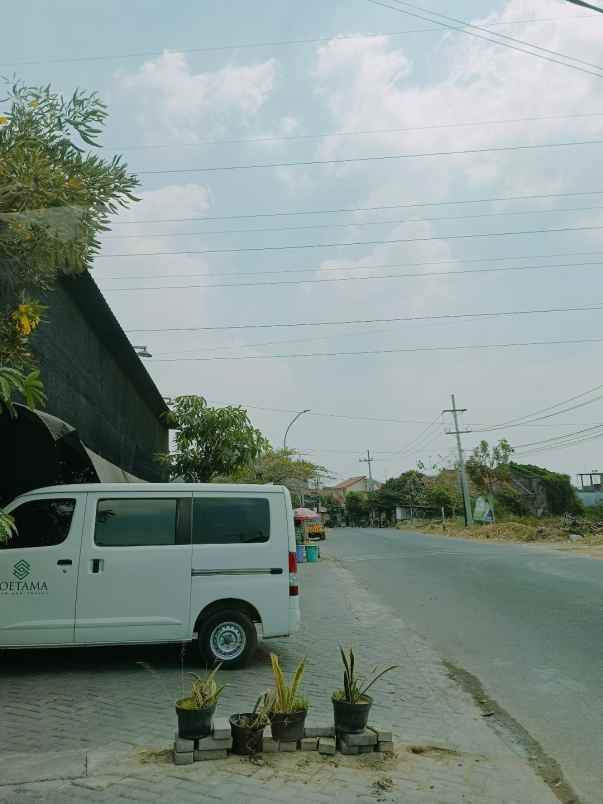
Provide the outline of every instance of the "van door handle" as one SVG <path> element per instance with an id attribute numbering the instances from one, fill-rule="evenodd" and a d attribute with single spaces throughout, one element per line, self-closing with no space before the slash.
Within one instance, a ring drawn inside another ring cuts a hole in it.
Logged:
<path id="1" fill-rule="evenodd" d="M 91 560 L 91 574 L 98 574 L 104 570 L 104 560 L 96 558 Z"/>
<path id="2" fill-rule="evenodd" d="M 59 566 L 63 566 L 72 565 L 72 563 L 73 563 L 71 559 L 61 559 L 57 561 L 57 565 Z"/>

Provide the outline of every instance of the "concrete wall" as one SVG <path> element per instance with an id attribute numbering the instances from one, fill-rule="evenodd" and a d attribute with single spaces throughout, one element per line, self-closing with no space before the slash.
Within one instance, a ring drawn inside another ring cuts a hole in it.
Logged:
<path id="1" fill-rule="evenodd" d="M 155 452 L 168 450 L 168 430 L 161 417 L 166 408 L 156 387 L 135 353 L 92 279 L 87 274 L 73 279 L 65 279 L 43 300 L 48 306 L 47 319 L 32 339 L 32 346 L 38 360 L 48 400 L 46 411 L 76 427 L 80 437 L 90 449 L 125 470 L 145 480 L 162 480 L 162 473 L 154 459 Z"/>

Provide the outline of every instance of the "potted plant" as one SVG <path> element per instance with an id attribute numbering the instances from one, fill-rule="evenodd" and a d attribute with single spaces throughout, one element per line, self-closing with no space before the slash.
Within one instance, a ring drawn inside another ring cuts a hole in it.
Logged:
<path id="1" fill-rule="evenodd" d="M 212 721 L 218 700 L 226 685 L 218 687 L 215 677 L 221 665 L 219 665 L 203 678 L 193 673 L 189 673 L 193 678 L 190 695 L 182 698 L 176 702 L 176 709 L 178 720 L 178 733 L 181 738 L 194 739 L 208 736 L 212 730 Z"/>
<path id="2" fill-rule="evenodd" d="M 332 697 L 334 712 L 335 733 L 358 733 L 363 731 L 366 727 L 372 702 L 372 698 L 366 694 L 376 681 L 389 671 L 397 668 L 397 666 L 390 666 L 377 673 L 373 670 L 373 675 L 369 678 L 357 676 L 355 672 L 355 657 L 351 647 L 348 656 L 340 646 L 340 651 L 344 667 L 344 684 L 343 689 L 337 690 Z"/>
<path id="3" fill-rule="evenodd" d="M 272 735 L 275 740 L 288 741 L 298 741 L 304 737 L 304 727 L 308 708 L 308 704 L 306 699 L 297 694 L 303 677 L 305 666 L 305 659 L 300 662 L 295 671 L 290 686 L 288 686 L 277 655 L 271 654 L 272 671 L 274 676 L 275 688 L 272 694 L 272 704 L 270 714 L 270 722 Z"/>
<path id="4" fill-rule="evenodd" d="M 269 721 L 269 714 L 272 704 L 272 698 L 268 693 L 264 693 L 256 702 L 252 713 L 233 714 L 229 719 L 233 741 L 232 748 L 232 753 L 246 756 L 261 753 L 263 748 L 263 732 Z"/>

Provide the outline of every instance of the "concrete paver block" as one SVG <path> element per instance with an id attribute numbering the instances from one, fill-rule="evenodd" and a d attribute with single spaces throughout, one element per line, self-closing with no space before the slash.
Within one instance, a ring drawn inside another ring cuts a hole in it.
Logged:
<path id="1" fill-rule="evenodd" d="M 313 751 L 317 750 L 318 744 L 318 737 L 306 737 L 301 740 L 301 751 Z"/>
<path id="2" fill-rule="evenodd" d="M 381 725 L 379 726 L 369 726 L 367 730 L 374 732 L 377 736 L 377 742 L 391 742 L 393 739 L 393 734 L 391 726 L 385 727 Z"/>
<path id="3" fill-rule="evenodd" d="M 278 742 L 272 736 L 271 730 L 270 726 L 266 726 L 263 732 L 262 738 L 263 750 L 266 753 L 271 753 L 278 752 L 279 748 Z"/>
<path id="4" fill-rule="evenodd" d="M 230 750 L 232 747 L 232 738 L 230 735 L 226 738 L 222 739 L 218 739 L 212 736 L 201 738 L 196 742 L 196 750 L 200 751 L 200 752 L 216 750 Z"/>
<path id="5" fill-rule="evenodd" d="M 381 741 L 378 742 L 375 750 L 386 753 L 394 753 L 394 741 Z"/>
<path id="6" fill-rule="evenodd" d="M 177 753 L 187 753 L 191 752 L 195 750 L 195 740 L 191 739 L 180 738 L 176 731 L 174 739 L 174 751 Z"/>
<path id="7" fill-rule="evenodd" d="M 354 734 L 341 733 L 340 740 L 342 744 L 344 743 L 350 746 L 373 746 L 377 744 L 377 735 L 367 729 L 360 733 Z"/>
<path id="8" fill-rule="evenodd" d="M 194 762 L 203 761 L 225 759 L 228 757 L 228 752 L 225 748 L 224 750 L 195 750 L 194 755 Z"/>
<path id="9" fill-rule="evenodd" d="M 193 764 L 194 760 L 194 751 L 188 752 L 174 753 L 174 765 L 186 765 Z"/>
<path id="10" fill-rule="evenodd" d="M 330 737 L 320 737 L 318 743 L 318 749 L 320 754 L 327 755 L 334 755 L 336 752 L 336 743 L 334 738 Z"/>
<path id="11" fill-rule="evenodd" d="M 297 749 L 297 741 L 279 741 L 279 751 L 284 752 L 295 752 Z"/>
<path id="12" fill-rule="evenodd" d="M 304 730 L 305 737 L 334 737 L 335 734 L 334 729 L 334 724 L 322 724 L 313 721 L 309 721 Z"/>
<path id="13" fill-rule="evenodd" d="M 220 717 L 222 718 L 215 718 L 213 722 L 213 730 L 212 735 L 216 740 L 226 739 L 231 737 L 231 730 L 229 722 L 226 718 Z"/>
<path id="14" fill-rule="evenodd" d="M 360 752 L 360 746 L 350 746 L 342 742 L 339 749 L 342 755 L 358 755 Z"/>

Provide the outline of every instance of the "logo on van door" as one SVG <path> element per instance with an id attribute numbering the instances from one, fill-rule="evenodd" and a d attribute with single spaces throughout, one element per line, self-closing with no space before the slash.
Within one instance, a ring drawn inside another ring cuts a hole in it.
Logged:
<path id="1" fill-rule="evenodd" d="M 16 580 L 4 580 L 0 579 L 0 595 L 43 595 L 48 594 L 48 587 L 46 581 L 42 580 L 33 580 L 29 578 L 31 571 L 31 566 L 25 559 L 20 559 L 13 565 L 12 574 Z"/>
<path id="2" fill-rule="evenodd" d="M 15 563 L 13 570 L 13 575 L 17 580 L 21 581 L 25 579 L 30 573 L 31 567 L 27 561 L 21 559 Z"/>

